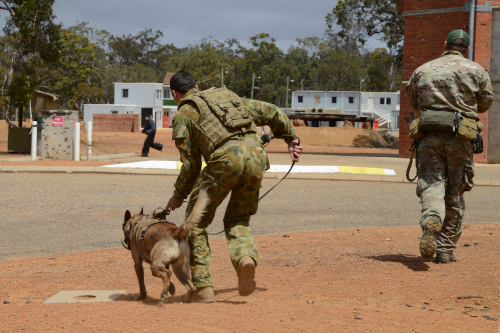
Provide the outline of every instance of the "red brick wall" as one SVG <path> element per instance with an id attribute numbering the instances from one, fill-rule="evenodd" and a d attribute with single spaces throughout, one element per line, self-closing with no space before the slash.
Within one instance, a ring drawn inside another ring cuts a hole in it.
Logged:
<path id="1" fill-rule="evenodd" d="M 459 12 L 409 16 L 405 16 L 405 36 L 403 60 L 403 81 L 408 81 L 416 68 L 423 64 L 440 56 L 444 50 L 444 42 L 448 33 L 456 29 L 462 29 L 469 33 L 469 12 Z M 474 48 L 474 61 L 489 70 L 490 57 L 491 13 L 476 12 Z M 464 0 L 398 0 L 398 12 L 403 12 L 456 7 L 464 7 Z M 405 92 L 406 84 L 401 85 L 400 137 L 399 157 L 410 157 L 408 150 L 412 142 L 408 137 L 408 128 L 404 117 L 409 117 L 412 111 L 418 117 L 418 111 L 411 109 L 405 99 Z M 485 126 L 483 137 L 485 150 L 483 154 L 474 156 L 477 162 L 486 162 L 487 115 L 481 115 L 481 120 Z M 500 0 L 492 0 L 492 6 L 500 6 Z M 476 5 L 484 5 L 485 0 L 479 0 Z"/>
<path id="2" fill-rule="evenodd" d="M 140 114 L 93 114 L 93 131 L 98 132 L 139 132 L 140 120 Z"/>

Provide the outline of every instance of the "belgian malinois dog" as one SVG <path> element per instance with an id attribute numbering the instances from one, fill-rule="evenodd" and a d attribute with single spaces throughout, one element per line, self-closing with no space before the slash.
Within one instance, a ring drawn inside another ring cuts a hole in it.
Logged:
<path id="1" fill-rule="evenodd" d="M 139 214 L 133 215 L 127 210 L 125 214 L 123 226 L 124 238 L 122 242 L 123 246 L 131 251 L 135 270 L 138 279 L 140 290 L 139 300 L 145 299 L 147 294 L 144 282 L 144 276 L 143 261 L 151 265 L 152 275 L 163 279 L 163 288 L 160 298 L 159 306 L 167 302 L 168 293 L 175 295 L 175 287 L 170 278 L 172 273 L 169 268 L 170 264 L 178 280 L 187 288 L 188 292 L 195 292 L 196 288 L 191 281 L 190 256 L 190 247 L 187 241 L 187 234 L 201 219 L 209 202 L 207 192 L 202 189 L 190 215 L 180 227 L 165 221 L 166 213 L 162 213 L 144 216 L 142 208 Z"/>

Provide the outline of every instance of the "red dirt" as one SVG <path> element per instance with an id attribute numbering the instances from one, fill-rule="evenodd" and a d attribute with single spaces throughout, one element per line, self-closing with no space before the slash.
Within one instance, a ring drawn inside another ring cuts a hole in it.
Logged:
<path id="1" fill-rule="evenodd" d="M 316 153 L 363 154 L 381 154 L 397 156 L 399 150 L 386 148 L 369 148 L 373 140 L 382 140 L 381 136 L 377 131 L 351 128 L 321 128 L 299 127 L 296 129 L 305 153 Z M 141 133 L 126 133 L 94 132 L 93 141 L 92 156 L 126 153 L 134 153 L 140 157 L 145 135 Z M 41 161 L 14 162 L 0 161 L 1 166 L 16 165 L 65 166 L 97 166 L 105 164 L 112 164 L 107 161 L 86 161 L 52 160 L 39 160 Z M 162 152 L 150 148 L 149 156 L 155 158 L 166 156 L 178 156 L 178 152 L 171 137 L 171 129 L 162 129 L 157 131 L 155 141 L 162 143 L 164 147 Z M 280 140 L 273 140 L 265 149 L 271 153 L 287 153 L 287 146 Z M 29 155 L 11 154 L 7 152 L 7 141 L 0 141 L 0 159 L 20 157 L 29 157 Z M 86 146 L 82 144 L 79 151 L 82 156 L 86 156 Z"/>
<path id="2" fill-rule="evenodd" d="M 444 265 L 421 259 L 418 250 L 420 227 L 340 230 L 260 236 L 256 237 L 262 261 L 257 269 L 257 291 L 247 297 L 238 297 L 236 275 L 230 263 L 225 241 L 221 239 L 211 240 L 216 300 L 215 304 L 181 304 L 180 297 L 186 290 L 174 279 L 178 294 L 162 307 L 157 306 L 162 284 L 146 270 L 146 284 L 149 293 L 146 301 L 137 301 L 138 286 L 130 253 L 122 248 L 0 262 L 0 332 L 78 331 L 129 332 L 199 331 L 204 332 L 493 332 L 499 332 L 500 302 L 500 246 L 499 242 L 500 224 L 475 224 L 467 225 L 456 253 L 459 262 Z M 367 138 L 360 129 L 322 130 L 319 136 L 317 129 L 297 128 L 306 152 L 398 154 L 394 149 L 352 148 L 353 139 L 360 143 Z M 94 155 L 134 152 L 139 155 L 145 135 L 137 133 L 95 133 Z M 44 304 L 45 300 L 62 290 L 128 290 L 117 301 L 100 303 Z M 1 165 L 102 165 L 101 161 L 83 162 L 45 160 L 34 162 L 0 162 Z M 156 140 L 166 145 L 162 153 L 152 150 L 152 157 L 177 155 L 168 130 L 159 130 Z M 286 152 L 286 147 L 272 142 L 267 151 Z M 8 157 L 5 142 L 0 142 L 1 157 Z"/>
<path id="3" fill-rule="evenodd" d="M 8 300 L 11 304 L 0 304 L 0 332 L 45 331 L 162 332 L 166 331 L 237 332 L 498 332 L 499 322 L 484 317 L 498 318 L 500 313 L 499 237 L 500 228 L 499 224 L 468 225 L 462 237 L 461 244 L 471 244 L 457 249 L 458 262 L 445 265 L 423 260 L 418 256 L 419 227 L 341 230 L 270 235 L 256 237 L 262 260 L 257 269 L 257 290 L 251 296 L 239 297 L 236 289 L 237 279 L 230 262 L 225 240 L 219 239 L 211 241 L 213 256 L 212 272 L 215 283 L 216 302 L 212 304 L 181 304 L 179 295 L 185 294 L 185 288 L 174 279 L 178 294 L 162 307 L 157 306 L 161 290 L 161 282 L 145 270 L 148 299 L 137 302 L 138 286 L 130 253 L 123 248 L 0 262 L 0 302 Z M 63 290 L 128 290 L 117 301 L 101 303 L 43 304 L 45 300 Z"/>

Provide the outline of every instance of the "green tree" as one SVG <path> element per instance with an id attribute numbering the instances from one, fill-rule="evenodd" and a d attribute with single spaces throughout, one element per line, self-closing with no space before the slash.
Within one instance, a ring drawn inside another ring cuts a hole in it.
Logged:
<path id="1" fill-rule="evenodd" d="M 79 98 L 77 92 L 78 85 L 84 83 L 90 87 L 98 87 L 102 85 L 102 81 L 99 69 L 100 65 L 97 56 L 100 51 L 99 47 L 91 43 L 88 38 L 78 34 L 69 30 L 63 30 L 61 34 L 61 39 L 64 43 L 64 47 L 62 52 L 62 56 L 58 62 L 48 70 L 44 72 L 44 86 L 50 89 L 61 96 L 61 103 L 63 108 L 73 108 L 75 104 L 79 102 Z"/>
<path id="2" fill-rule="evenodd" d="M 365 62 L 367 64 L 367 75 L 365 81 L 365 89 L 369 91 L 393 91 L 397 90 L 401 83 L 402 72 L 402 68 L 394 66 L 393 58 L 387 51 L 385 48 L 378 48 L 373 51 L 366 54 L 365 58 Z"/>
<path id="3" fill-rule="evenodd" d="M 199 44 L 191 44 L 186 48 L 176 54 L 171 56 L 168 60 L 164 62 L 163 67 L 165 72 L 174 72 L 180 70 L 184 70 L 190 72 L 195 78 L 200 89 L 207 89 L 214 86 L 220 86 L 221 80 L 221 69 L 228 71 L 228 75 L 224 77 L 225 85 L 229 86 L 234 73 L 232 64 L 228 55 L 226 44 L 217 40 L 209 38 L 203 38 Z"/>
<path id="4" fill-rule="evenodd" d="M 10 85 L 6 88 L 9 107 L 17 107 L 21 109 L 19 120 L 21 126 L 23 115 L 22 109 L 28 106 L 39 81 L 38 70 L 42 64 L 47 65 L 58 61 L 62 45 L 60 38 L 61 27 L 53 22 L 55 16 L 52 9 L 54 0 L 0 0 L 0 9 L 7 11 L 9 15 L 3 30 L 7 36 L 16 35 L 16 50 L 11 61 Z"/>
<path id="5" fill-rule="evenodd" d="M 363 46 L 368 37 L 378 37 L 381 41 L 385 42 L 388 48 L 388 54 L 391 60 L 389 66 L 385 66 L 387 73 L 384 74 L 389 82 L 390 90 L 398 89 L 395 85 L 398 80 L 398 76 L 401 70 L 402 64 L 403 41 L 404 35 L 404 20 L 402 16 L 397 15 L 397 0 L 339 0 L 333 11 L 326 16 L 326 20 L 328 27 L 327 34 L 334 35 L 333 28 L 334 22 L 342 28 L 336 35 L 340 37 L 349 43 L 355 43 Z"/>

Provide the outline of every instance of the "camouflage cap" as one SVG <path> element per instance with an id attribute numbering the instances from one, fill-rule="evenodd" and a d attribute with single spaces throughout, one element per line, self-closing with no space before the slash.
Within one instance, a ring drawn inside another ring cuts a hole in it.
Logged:
<path id="1" fill-rule="evenodd" d="M 449 33 L 445 41 L 449 44 L 458 46 L 467 47 L 470 45 L 470 38 L 468 34 L 464 31 L 460 29 L 453 31 Z M 455 43 L 456 38 L 457 39 L 462 39 L 465 41 L 465 45 L 464 43 Z"/>

